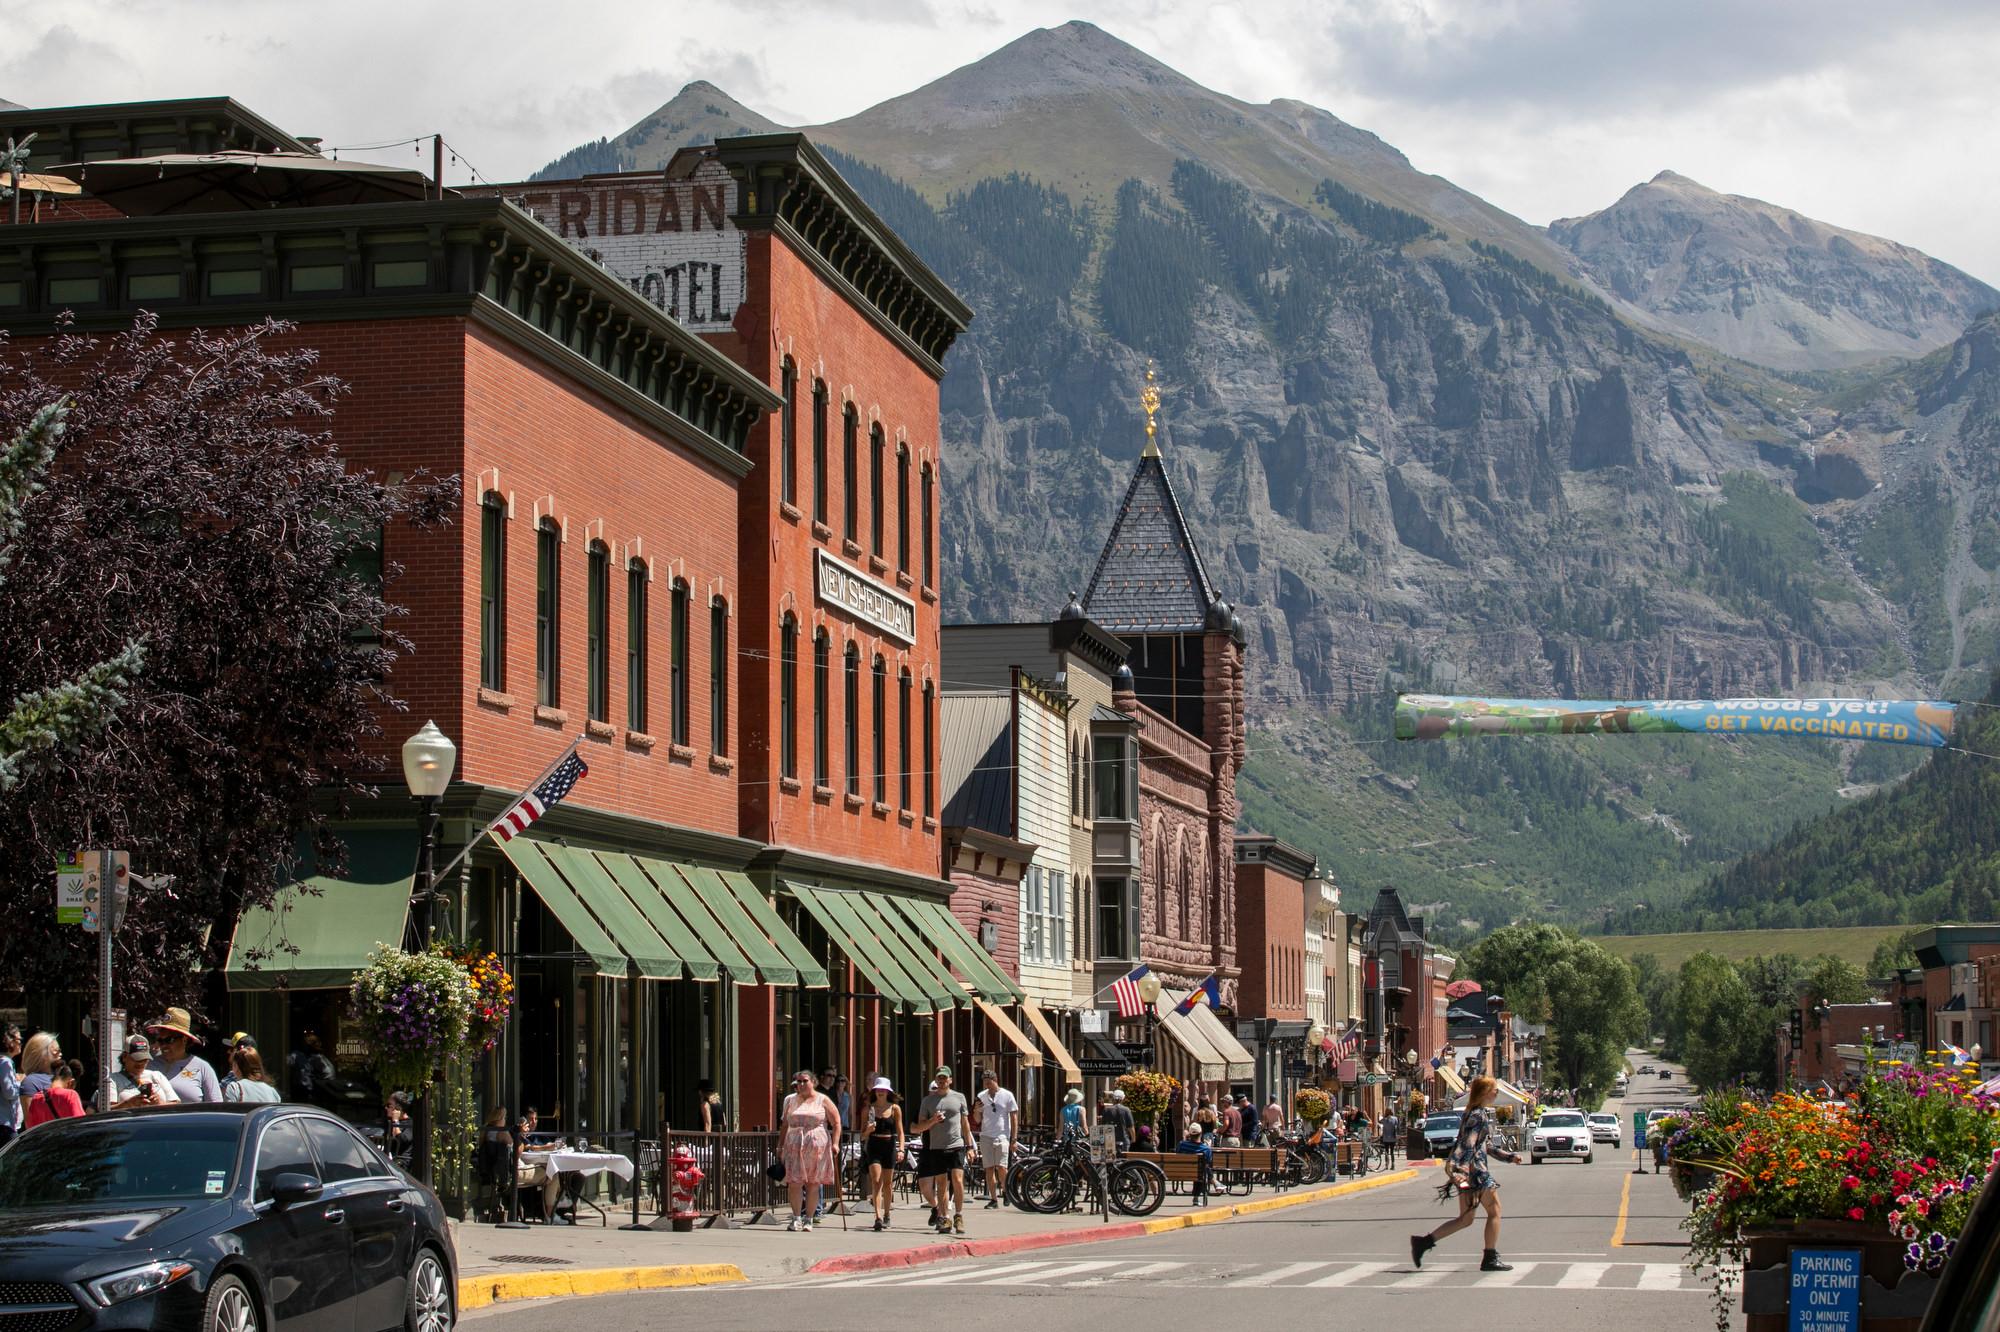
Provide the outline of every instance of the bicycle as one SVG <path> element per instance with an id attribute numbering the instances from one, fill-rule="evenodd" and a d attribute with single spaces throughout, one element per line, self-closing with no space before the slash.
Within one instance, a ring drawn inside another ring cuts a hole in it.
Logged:
<path id="1" fill-rule="evenodd" d="M 1066 1135 L 1045 1153 L 1020 1159 L 1007 1171 L 1005 1197 L 1020 1210 L 1045 1214 L 1063 1212 L 1077 1206 L 1086 1189 L 1094 1210 L 1105 1204 L 1125 1215 L 1146 1216 L 1157 1210 L 1164 1201 L 1166 1186 L 1165 1172 L 1150 1162 L 1117 1159 L 1101 1162 L 1092 1159 L 1087 1142 L 1076 1135 Z"/>

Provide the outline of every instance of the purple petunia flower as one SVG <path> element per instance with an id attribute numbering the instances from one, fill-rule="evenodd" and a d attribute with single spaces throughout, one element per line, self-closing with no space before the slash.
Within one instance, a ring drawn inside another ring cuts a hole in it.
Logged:
<path id="1" fill-rule="evenodd" d="M 1942 1232 L 1932 1231 L 1928 1237 L 1926 1243 L 1933 1252 L 1941 1252 L 1947 1246 L 1947 1238 Z"/>

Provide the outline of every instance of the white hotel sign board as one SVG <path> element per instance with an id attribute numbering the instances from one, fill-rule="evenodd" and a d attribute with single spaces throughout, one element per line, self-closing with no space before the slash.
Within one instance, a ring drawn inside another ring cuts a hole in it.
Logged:
<path id="1" fill-rule="evenodd" d="M 816 550 L 816 586 L 818 599 L 876 628 L 908 645 L 915 644 L 915 610 L 913 601 L 847 565 L 823 550 Z"/>

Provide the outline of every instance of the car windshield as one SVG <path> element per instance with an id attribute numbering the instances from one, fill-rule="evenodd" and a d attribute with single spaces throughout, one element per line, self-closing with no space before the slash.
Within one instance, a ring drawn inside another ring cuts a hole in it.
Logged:
<path id="1" fill-rule="evenodd" d="M 1544 1116 L 1541 1122 L 1541 1126 L 1547 1128 L 1573 1128 L 1582 1126 L 1584 1122 L 1582 1115 L 1553 1113 Z"/>
<path id="2" fill-rule="evenodd" d="M 1425 1119 L 1424 1128 L 1426 1132 L 1447 1130 L 1456 1132 L 1461 1122 L 1461 1115 L 1455 1114 L 1435 1115 Z"/>
<path id="3" fill-rule="evenodd" d="M 1614 1124 L 1618 1122 L 1616 1116 L 1609 1114 L 1592 1114 L 1589 1118 L 1594 1123 L 1607 1123 Z"/>
<path id="4" fill-rule="evenodd" d="M 145 1201 L 186 1201 L 224 1195 L 233 1185 L 242 1122 L 237 1118 L 160 1116 L 118 1119 L 62 1121 L 21 1135 L 0 1156 L 0 1211 L 33 1207 L 57 1207 Z"/>

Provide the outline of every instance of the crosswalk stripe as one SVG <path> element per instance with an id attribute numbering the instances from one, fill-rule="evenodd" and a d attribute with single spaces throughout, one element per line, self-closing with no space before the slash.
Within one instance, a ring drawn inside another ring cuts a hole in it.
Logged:
<path id="1" fill-rule="evenodd" d="M 1684 1270 L 1677 1265 L 1659 1264 L 1642 1265 L 1636 1289 L 1644 1290 L 1684 1290 Z"/>
<path id="2" fill-rule="evenodd" d="M 1356 1264 L 1346 1269 L 1303 1284 L 1310 1288 L 1322 1288 L 1347 1286 L 1374 1275 L 1390 1270 L 1393 1264 L 1389 1262 L 1369 1262 Z"/>
<path id="3" fill-rule="evenodd" d="M 1144 1264 L 1107 1274 L 1094 1280 L 1128 1280 L 1141 1277 L 1157 1275 L 1187 1267 L 1189 1263 L 1178 1261 L 1163 1261 Z"/>
<path id="4" fill-rule="evenodd" d="M 997 1267 L 977 1267 L 949 1272 L 939 1275 L 918 1275 L 906 1270 L 883 1276 L 864 1278 L 848 1283 L 854 1285 L 937 1285 L 976 1281 L 1001 1273 L 1022 1273 L 1030 1269 L 1051 1267 L 1050 1259 L 1001 1265 Z"/>
<path id="5" fill-rule="evenodd" d="M 1505 1272 L 1479 1273 L 1478 1283 L 1481 1288 L 1513 1286 L 1522 1281 L 1541 1264 L 1531 1261 L 1511 1263 L 1512 1270 Z"/>
<path id="6" fill-rule="evenodd" d="M 1454 1266 L 1442 1266 L 1435 1264 L 1400 1276 L 1395 1280 L 1384 1284 L 1384 1288 L 1403 1289 L 1436 1285 L 1448 1276 L 1465 1272 L 1471 1269 Z"/>
<path id="7" fill-rule="evenodd" d="M 1610 1270 L 1612 1265 L 1608 1263 L 1577 1263 L 1569 1265 L 1568 1269 L 1556 1283 L 1554 1288 L 1563 1289 L 1595 1288 Z"/>
<path id="8" fill-rule="evenodd" d="M 1251 1275 L 1229 1283 L 1232 1288 L 1269 1286 L 1292 1277 L 1332 1265 L 1324 1261 L 1292 1263 Z"/>
<path id="9" fill-rule="evenodd" d="M 994 1280 L 982 1281 L 976 1284 L 1002 1286 L 1040 1283 L 1044 1281 L 1119 1265 L 1114 1260 L 1097 1260 L 1060 1265 L 1051 1270 L 1023 1273 Z"/>

